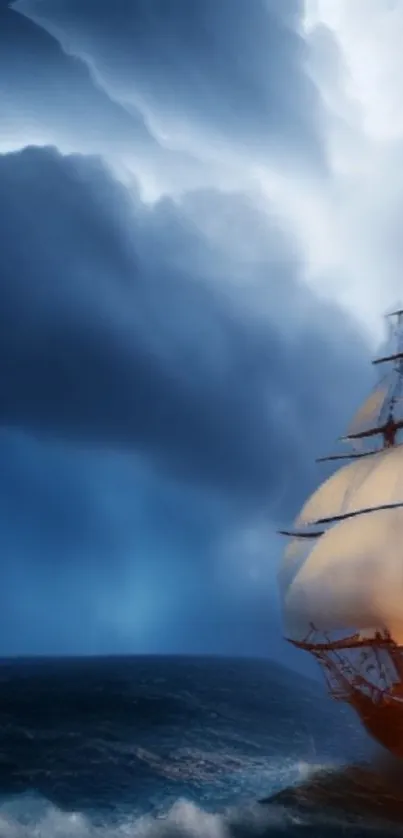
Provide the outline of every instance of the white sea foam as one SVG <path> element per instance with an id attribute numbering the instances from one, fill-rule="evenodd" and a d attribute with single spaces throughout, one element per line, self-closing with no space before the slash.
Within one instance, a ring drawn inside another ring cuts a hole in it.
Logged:
<path id="1" fill-rule="evenodd" d="M 4 802 L 0 807 L 0 838 L 232 838 L 234 827 L 238 837 L 249 835 L 257 838 L 266 832 L 283 832 L 294 820 L 287 817 L 282 809 L 274 807 L 269 811 L 266 807 L 254 806 L 244 810 L 234 810 L 217 814 L 206 811 L 191 802 L 179 799 L 164 816 L 143 815 L 139 817 L 124 817 L 116 823 L 94 821 L 80 812 L 65 812 L 45 801 L 36 801 L 22 796 L 11 801 Z"/>
<path id="2" fill-rule="evenodd" d="M 301 835 L 305 837 L 309 828 L 310 838 L 321 838 L 328 833 L 332 837 L 343 833 L 349 824 L 339 819 L 329 819 L 324 813 L 318 817 L 307 814 L 305 818 L 281 806 L 264 806 L 257 804 L 242 808 L 236 808 L 219 813 L 207 812 L 192 802 L 185 800 L 177 800 L 166 814 L 158 816 L 148 815 L 122 817 L 114 822 L 92 818 L 79 812 L 65 812 L 46 801 L 22 795 L 0 804 L 0 838 L 266 838 L 297 837 L 301 827 Z M 361 833 L 386 838 L 402 832 L 378 827 L 368 822 Z"/>
<path id="3" fill-rule="evenodd" d="M 319 809 L 302 814 L 290 805 L 261 805 L 257 802 L 216 812 L 209 811 L 186 799 L 180 799 L 164 810 L 156 808 L 153 814 L 140 814 L 139 802 L 134 795 L 132 812 L 116 812 L 113 818 L 102 816 L 100 811 L 91 815 L 78 811 L 64 811 L 45 799 L 33 794 L 22 794 L 17 796 L 0 800 L 0 838 L 266 838 L 294 837 L 300 834 L 305 838 L 308 828 L 310 838 L 320 838 L 327 833 L 332 837 L 349 827 L 341 811 L 332 817 Z M 302 761 L 286 763 L 274 760 L 266 777 L 272 794 L 278 784 L 282 787 L 306 782 L 317 773 L 330 772 L 337 777 L 338 770 L 335 765 L 314 764 Z M 395 829 L 384 829 L 364 818 L 361 822 L 364 834 L 386 837 L 395 834 Z"/>

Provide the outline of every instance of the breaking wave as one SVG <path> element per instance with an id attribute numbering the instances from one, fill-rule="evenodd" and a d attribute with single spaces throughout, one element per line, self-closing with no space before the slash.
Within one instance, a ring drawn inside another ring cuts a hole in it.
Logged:
<path id="1" fill-rule="evenodd" d="M 368 836 L 383 838 L 401 834 L 401 829 L 374 824 L 371 819 L 352 822 L 336 815 L 331 816 L 322 812 L 301 814 L 291 808 L 276 804 L 267 806 L 256 803 L 248 807 L 229 809 L 220 813 L 210 812 L 187 800 L 178 800 L 165 812 L 158 815 L 125 815 L 109 820 L 76 812 L 65 812 L 44 799 L 28 795 L 22 795 L 13 799 L 5 800 L 0 806 L 0 838 L 258 838 L 284 836 L 300 838 L 338 838 L 341 834 L 353 837 Z"/>
<path id="2" fill-rule="evenodd" d="M 191 802 L 184 800 L 177 801 L 165 815 L 157 817 L 149 815 L 134 817 L 127 816 L 114 823 L 106 822 L 102 823 L 78 812 L 65 812 L 43 801 L 41 805 L 31 806 L 29 801 L 21 801 L 3 804 L 0 809 L 0 838 L 70 838 L 132 838 L 244 838 L 256 836 L 271 835 L 297 834 L 298 827 L 304 825 L 302 820 L 289 814 L 281 807 L 273 807 L 269 812 L 263 807 L 255 806 L 245 810 L 233 811 L 221 814 L 208 812 Z"/>
<path id="3" fill-rule="evenodd" d="M 393 824 L 403 823 L 403 771 L 372 764 L 363 769 L 369 751 L 351 717 L 326 700 L 314 683 L 301 680 L 297 702 L 293 696 L 294 683 L 286 671 L 265 662 L 124 659 L 111 661 L 17 662 L 3 667 L 0 712 L 0 838 L 258 838 L 284 836 L 299 838 L 338 838 L 342 834 L 354 836 L 397 834 Z M 373 822 L 383 814 L 381 829 Z"/>

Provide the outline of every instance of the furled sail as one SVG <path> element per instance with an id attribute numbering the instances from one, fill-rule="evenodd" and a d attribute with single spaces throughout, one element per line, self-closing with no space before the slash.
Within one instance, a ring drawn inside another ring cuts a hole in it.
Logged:
<path id="1" fill-rule="evenodd" d="M 317 630 L 333 631 L 352 628 L 371 631 L 375 627 L 387 628 L 398 643 L 403 641 L 403 508 L 386 510 L 379 510 L 361 518 L 351 518 L 338 523 L 315 542 L 308 556 L 284 593 L 283 608 L 288 631 L 295 636 L 304 636 L 313 622 Z"/>
<path id="2" fill-rule="evenodd" d="M 295 529 L 299 529 L 319 523 L 326 522 L 365 510 L 375 509 L 384 506 L 403 504 L 403 445 L 384 449 L 369 457 L 357 460 L 337 471 L 316 490 L 303 507 L 294 524 Z"/>

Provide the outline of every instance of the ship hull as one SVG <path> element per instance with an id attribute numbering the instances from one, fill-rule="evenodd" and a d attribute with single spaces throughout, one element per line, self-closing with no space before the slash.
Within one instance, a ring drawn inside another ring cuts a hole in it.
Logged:
<path id="1" fill-rule="evenodd" d="M 335 700 L 347 703 L 353 708 L 370 736 L 396 757 L 403 759 L 403 645 L 398 645 L 392 638 L 388 630 L 377 630 L 373 636 L 364 638 L 358 633 L 337 640 L 326 637 L 318 642 L 315 627 L 304 641 L 291 640 L 291 644 L 312 654 L 321 667 L 330 694 Z"/>
<path id="2" fill-rule="evenodd" d="M 311 642 L 310 638 L 304 641 L 291 641 L 294 645 L 311 653 L 321 666 L 330 693 L 335 699 L 349 704 L 355 711 L 370 736 L 396 757 L 403 759 L 403 646 L 398 645 L 391 637 L 388 630 L 376 632 L 374 637 L 363 639 L 358 633 L 339 640 L 326 639 L 321 642 Z"/>
<path id="3" fill-rule="evenodd" d="M 393 695 L 393 691 L 383 694 L 376 702 L 359 691 L 352 691 L 347 702 L 353 707 L 359 717 L 361 722 L 367 731 L 374 739 L 395 756 L 403 759 L 403 701 Z"/>

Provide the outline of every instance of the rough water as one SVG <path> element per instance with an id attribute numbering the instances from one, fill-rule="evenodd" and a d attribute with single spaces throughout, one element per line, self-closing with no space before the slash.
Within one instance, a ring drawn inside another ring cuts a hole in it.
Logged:
<path id="1" fill-rule="evenodd" d="M 170 658 L 85 659 L 2 662 L 0 671 L 0 838 L 71 838 L 125 838 L 130 835 L 145 838 L 257 838 L 261 836 L 388 835 L 403 832 L 398 819 L 391 823 L 381 822 L 368 801 L 375 799 L 368 772 L 361 780 L 359 812 L 350 798 L 351 779 L 346 779 L 346 766 L 369 759 L 371 777 L 379 773 L 372 747 L 352 713 L 327 699 L 320 684 L 299 678 L 266 661 Z M 292 791 L 266 803 L 258 802 L 291 786 L 297 788 L 304 784 L 303 806 Z M 310 794 L 325 770 L 326 783 L 319 796 Z"/>

